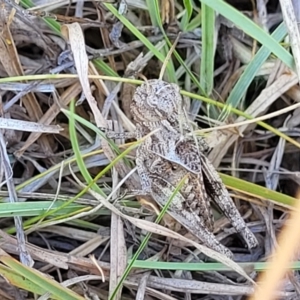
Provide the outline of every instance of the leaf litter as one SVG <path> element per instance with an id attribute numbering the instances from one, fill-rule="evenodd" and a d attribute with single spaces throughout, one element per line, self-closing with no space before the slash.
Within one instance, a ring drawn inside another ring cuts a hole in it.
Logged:
<path id="1" fill-rule="evenodd" d="M 43 299 L 51 297 L 57 298 L 54 281 L 64 283 L 77 294 L 78 298 L 109 299 L 114 295 L 114 299 L 241 299 L 254 292 L 251 282 L 257 275 L 250 262 L 264 261 L 271 254 L 276 242 L 276 236 L 288 215 L 288 211 L 253 195 L 254 202 L 244 201 L 245 197 L 235 191 L 236 205 L 261 244 L 255 249 L 248 251 L 220 212 L 214 209 L 216 223 L 214 232 L 219 240 L 234 253 L 234 262 L 199 244 L 197 240 L 166 215 L 160 224 L 153 223 L 159 210 L 150 198 L 131 197 L 121 183 L 126 179 L 133 191 L 140 188 L 140 181 L 134 169 L 135 146 L 128 140 L 116 140 L 116 148 L 93 128 L 107 128 L 121 133 L 135 130 L 129 108 L 135 88 L 133 79 L 158 78 L 162 64 L 156 52 L 165 53 L 168 38 L 173 42 L 182 29 L 176 49 L 192 72 L 199 75 L 201 48 L 199 31 L 201 24 L 197 16 L 201 13 L 199 4 L 188 1 L 160 1 L 161 17 L 166 36 L 160 32 L 153 18 L 153 11 L 146 11 L 150 1 L 122 1 L 117 8 L 134 25 L 136 33 L 119 22 L 109 8 L 112 2 L 79 2 L 71 5 L 67 2 L 39 1 L 38 6 L 29 10 L 11 1 L 1 1 L 0 78 L 12 77 L 11 82 L 0 83 L 1 97 L 0 125 L 1 129 L 1 206 L 9 205 L 13 211 L 21 210 L 17 218 L 1 217 L 1 262 L 5 265 L 14 257 L 31 267 L 32 260 L 41 277 L 47 276 L 49 289 L 45 289 Z M 226 125 L 241 122 L 246 118 L 216 109 L 213 113 L 205 102 L 186 97 L 186 101 L 190 104 L 190 116 L 201 129 L 216 123 L 225 127 L 217 131 L 209 157 L 215 166 L 236 177 L 294 196 L 298 188 L 299 152 L 296 144 L 287 143 L 272 132 L 255 125 L 246 123 L 234 130 L 226 130 Z M 285 108 L 298 101 L 297 76 L 285 67 L 279 59 L 269 56 L 256 75 L 236 107 L 254 118 Z M 215 32 L 217 43 L 211 53 L 215 58 L 213 92 L 208 97 L 224 103 L 238 80 L 237 74 L 241 74 L 260 46 L 221 15 Z M 149 231 L 153 233 L 138 259 L 186 263 L 187 270 L 179 272 L 131 268 L 130 274 L 122 282 L 122 289 L 116 290 L 128 263 Z M 282 16 L 274 11 L 274 6 L 260 3 L 255 11 L 248 0 L 243 8 L 233 1 L 232 5 L 268 31 L 282 21 Z M 297 110 L 280 114 L 265 122 L 289 137 L 297 140 L 299 123 L 295 117 Z M 32 299 L 35 291 L 12 280 L 12 271 L 1 281 L 4 299 L 14 299 L 15 294 L 24 299 Z M 198 88 L 182 65 L 172 56 L 177 82 L 181 89 L 197 94 Z M 213 271 L 201 272 L 188 270 L 188 264 L 195 262 L 209 263 L 212 258 L 231 266 L 232 272 Z M 282 299 L 297 297 L 299 274 L 295 271 L 285 278 L 283 290 L 279 294 Z M 22 217 L 22 202 L 47 201 L 42 216 Z M 63 215 L 52 205 L 57 199 L 66 205 L 77 202 L 80 208 Z M 77 74 L 79 79 L 69 78 L 38 80 L 33 76 L 40 74 Z M 69 119 L 75 117 L 65 113 L 72 101 L 76 101 L 75 135 L 69 130 Z M 154 48 L 145 47 L 137 32 L 142 33 Z M 74 140 L 82 156 L 83 166 L 74 153 Z M 249 268 L 241 269 L 237 262 L 249 262 Z M 16 82 L 13 77 L 25 75 L 27 80 Z M 181 13 L 185 8 L 189 12 L 190 20 Z M 101 75 L 111 75 L 111 81 L 101 79 Z M 126 83 L 117 82 L 119 77 L 128 78 Z M 88 171 L 92 182 L 85 177 L 84 169 Z M 30 280 L 30 267 L 24 276 Z M 101 191 L 101 195 L 93 187 L 94 183 Z M 60 23 L 62 33 L 55 31 Z M 69 299 L 78 299 L 70 292 Z M 122 151 L 123 158 L 115 161 Z M 168 79 L 168 68 L 164 80 Z"/>

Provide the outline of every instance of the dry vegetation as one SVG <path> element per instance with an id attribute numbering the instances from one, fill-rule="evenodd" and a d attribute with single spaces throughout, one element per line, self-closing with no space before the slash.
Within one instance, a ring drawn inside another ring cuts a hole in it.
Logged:
<path id="1" fill-rule="evenodd" d="M 0 249 L 1 299 L 237 299 L 245 299 L 254 292 L 253 282 L 266 267 L 266 261 L 277 244 L 276 237 L 294 204 L 299 182 L 299 106 L 300 93 L 294 60 L 289 50 L 297 52 L 297 22 L 291 17 L 285 27 L 279 1 L 245 1 L 196 0 L 127 0 L 127 11 L 125 1 L 65 1 L 39 0 L 34 3 L 24 0 L 18 5 L 11 1 L 1 1 L 0 77 L 1 109 L 0 156 L 1 160 Z M 215 209 L 215 234 L 235 255 L 234 262 L 219 255 L 216 262 L 202 253 L 199 242 L 172 220 L 149 199 L 131 197 L 125 190 L 139 188 L 139 177 L 133 172 L 136 140 L 107 141 L 99 128 L 109 127 L 120 132 L 135 130 L 129 108 L 136 85 L 146 79 L 157 78 L 169 50 L 180 32 L 177 44 L 164 75 L 164 79 L 178 84 L 189 105 L 190 118 L 203 130 L 195 133 L 205 135 L 212 149 L 208 156 L 222 176 L 250 229 L 257 235 L 260 245 L 250 253 L 224 217 Z M 298 271 L 290 271 L 283 281 L 279 299 L 299 299 L 300 288 Z M 296 35 L 282 45 L 288 31 Z M 280 1 L 283 8 L 290 1 Z M 294 270 L 300 266 L 294 261 Z"/>

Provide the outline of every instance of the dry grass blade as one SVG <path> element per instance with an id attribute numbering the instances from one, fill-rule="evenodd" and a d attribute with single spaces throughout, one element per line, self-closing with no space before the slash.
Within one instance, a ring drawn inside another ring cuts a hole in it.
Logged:
<path id="1" fill-rule="evenodd" d="M 300 103 L 297 103 L 285 108 L 284 108 L 272 113 L 266 114 L 260 117 L 255 118 L 250 120 L 242 121 L 239 123 L 228 124 L 205 129 L 201 129 L 193 132 L 193 134 L 195 133 L 202 134 L 206 132 L 208 132 L 224 130 L 231 128 L 239 127 L 245 125 L 256 123 L 260 121 L 266 120 L 283 114 L 297 109 L 300 105 Z M 219 144 L 214 144 L 217 145 Z"/>
<path id="2" fill-rule="evenodd" d="M 15 130 L 31 132 L 48 133 L 58 133 L 64 129 L 59 126 L 57 125 L 45 125 L 37 123 L 32 122 L 28 122 L 20 120 L 16 120 L 3 118 L 0 118 L 0 128 L 4 129 L 8 129 Z"/>
<path id="3" fill-rule="evenodd" d="M 46 125 L 47 125 L 51 124 L 59 112 L 60 112 L 61 106 L 67 106 L 73 98 L 75 98 L 81 91 L 81 85 L 78 83 L 74 83 L 76 84 L 73 84 L 63 92 L 59 99 L 58 98 L 41 118 L 40 117 L 39 123 Z M 33 133 L 31 134 L 30 134 L 26 142 L 16 154 L 17 155 L 21 154 L 22 153 L 35 141 L 39 138 L 41 137 L 41 133 Z"/>
<path id="4" fill-rule="evenodd" d="M 5 176 L 5 182 L 1 182 L 1 186 L 6 182 L 9 194 L 9 200 L 12 204 L 18 201 L 18 198 L 16 192 L 15 187 L 12 181 L 13 177 L 13 172 L 9 162 L 9 159 L 5 145 L 4 137 L 2 132 L 0 132 L 0 151 L 1 165 L 3 165 L 3 169 Z M 18 247 L 19 249 L 20 261 L 27 266 L 33 267 L 34 262 L 29 253 L 25 244 L 25 236 L 22 224 L 22 217 L 18 216 L 14 218 L 17 233 Z"/>
<path id="5" fill-rule="evenodd" d="M 281 75 L 272 85 L 264 89 L 259 96 L 253 102 L 245 112 L 246 114 L 250 115 L 255 118 L 266 112 L 266 111 L 278 97 L 287 91 L 297 83 L 298 79 L 295 74 L 290 73 Z M 208 156 L 210 160 L 214 165 L 214 166 L 218 166 L 231 145 L 239 138 L 239 136 L 228 132 L 228 133 L 222 135 L 222 139 L 220 138 L 218 147 L 215 147 Z M 239 130 L 239 134 L 243 134 L 243 132 L 249 127 L 246 125 L 238 128 Z M 235 121 L 238 123 L 244 121 L 244 117 L 240 117 Z"/>
<path id="6" fill-rule="evenodd" d="M 10 15 L 6 15 L 7 11 L 4 7 L 4 14 L 1 14 L 2 19 L 0 20 L 2 26 L 1 45 L 1 52 L 6 55 L 1 56 L 1 61 L 6 67 L 6 71 L 10 77 L 11 76 L 24 75 L 24 73 L 19 57 L 14 41 L 14 39 L 11 33 L 10 26 L 12 26 L 12 19 L 14 16 L 13 10 Z M 27 110 L 30 117 L 32 121 L 38 121 L 43 114 L 40 106 L 34 94 L 33 93 L 29 93 L 23 97 L 23 101 L 24 105 Z M 39 142 L 43 148 L 46 153 L 52 153 L 51 147 L 47 138 L 43 137 Z M 11 66 L 7 62 L 8 61 L 10 62 Z"/>
<path id="7" fill-rule="evenodd" d="M 275 252 L 277 237 L 290 211 L 294 210 L 295 196 L 299 183 L 300 116 L 299 59 L 299 0 L 250 1 L 194 0 L 58 1 L 6 0 L 1 2 L 0 19 L 0 137 L 0 234 L 1 251 L 0 278 L 0 299 L 99 299 L 206 299 L 239 300 L 261 290 L 253 285 L 253 280 L 262 283 L 258 274 L 267 268 L 266 258 Z M 291 269 L 277 287 L 276 297 L 283 300 L 298 299 L 300 294 L 299 263 L 291 253 L 287 264 Z M 164 86 L 150 85 L 163 75 L 178 95 Z M 31 269 L 17 263 L 9 255 L 19 258 L 21 252 L 21 262 L 31 264 L 31 256 L 35 263 Z M 282 247 L 291 247 L 297 238 L 290 238 Z M 145 82 L 135 78 L 147 78 L 148 89 L 142 90 Z M 135 111 L 134 106 L 140 99 L 141 110 Z M 222 173 L 218 173 L 206 158 L 212 161 Z M 228 255 L 230 259 L 209 249 Z M 109 136 L 111 129 L 116 135 Z"/>
<path id="8" fill-rule="evenodd" d="M 109 290 L 109 297 L 111 297 L 119 282 L 126 268 L 127 262 L 127 252 L 125 240 L 124 224 L 120 216 L 112 212 L 111 221 L 111 237 L 110 241 L 111 249 L 110 254 L 111 272 Z M 115 193 L 114 198 L 118 197 L 118 190 L 116 189 L 118 182 L 118 174 L 115 168 L 112 173 L 112 177 L 113 181 L 112 188 Z M 122 296 L 122 288 L 120 288 L 113 299 L 119 300 Z M 117 128 L 117 124 L 114 125 L 113 128 Z"/>
<path id="9" fill-rule="evenodd" d="M 85 46 L 83 33 L 81 27 L 77 22 L 72 24 L 64 25 L 62 28 L 62 32 L 67 39 L 69 40 L 72 51 L 74 58 L 75 65 L 78 73 L 80 82 L 86 98 L 89 104 L 94 115 L 95 121 L 98 127 L 105 127 L 105 122 L 103 118 L 101 113 L 98 108 L 95 99 L 92 94 L 88 78 L 88 64 L 89 64 L 87 55 L 85 50 Z"/>
<path id="10" fill-rule="evenodd" d="M 46 290 L 48 289 L 52 295 L 56 297 L 61 297 L 67 300 L 81 300 L 85 299 L 72 291 L 68 289 L 63 288 L 63 286 L 54 280 L 41 275 L 40 272 L 32 268 L 23 265 L 11 257 L 4 251 L 0 247 L 0 258 L 1 262 L 9 267 L 13 270 L 18 270 L 19 273 L 22 274 L 24 279 L 30 278 L 33 283 L 39 286 L 43 286 Z"/>
<path id="11" fill-rule="evenodd" d="M 53 269 L 53 266 L 59 268 L 67 270 L 71 266 L 75 266 L 76 269 L 80 269 L 88 271 L 92 274 L 99 275 L 99 270 L 91 260 L 91 259 L 79 256 L 77 253 L 69 255 L 70 254 L 59 253 L 56 251 L 50 250 L 46 250 L 33 245 L 27 244 L 27 249 L 30 254 L 35 260 L 49 264 L 41 268 L 40 272 L 46 272 Z M 18 255 L 17 246 L 17 240 L 0 230 L 0 234 L 3 238 L 5 242 L 0 247 L 5 251 Z M 96 262 L 104 272 L 105 276 L 108 277 L 110 264 L 101 262 Z"/>
<path id="12" fill-rule="evenodd" d="M 136 296 L 136 300 L 141 300 L 145 299 L 145 294 L 148 281 L 150 273 L 145 273 L 141 279 L 139 281 L 139 285 L 138 290 Z"/>
<path id="13" fill-rule="evenodd" d="M 111 247 L 111 268 L 110 285 L 109 290 L 111 295 L 117 286 L 122 275 L 126 267 L 127 259 L 127 254 L 124 233 L 123 221 L 122 221 L 121 217 L 113 213 L 112 212 L 111 227 L 111 241 L 110 239 Z M 120 288 L 117 293 L 114 299 L 121 299 L 122 293 L 122 288 Z"/>
<path id="14" fill-rule="evenodd" d="M 148 287 L 158 289 L 165 289 L 171 292 L 183 292 L 181 293 L 189 292 L 193 294 L 201 294 L 218 295 L 220 300 L 227 295 L 242 297 L 244 296 L 251 295 L 255 289 L 253 287 L 245 286 L 240 286 L 229 284 L 223 284 L 203 282 L 184 279 L 170 278 L 162 278 L 151 276 L 148 279 Z M 128 282 L 126 282 L 126 285 L 131 286 L 139 283 L 142 277 L 138 275 L 136 276 L 130 276 Z M 288 292 L 277 292 L 278 297 L 288 297 L 292 294 Z"/>
<path id="15" fill-rule="evenodd" d="M 123 214 L 104 198 L 100 198 L 99 195 L 91 190 L 88 191 L 106 207 L 119 216 L 129 221 L 136 226 L 141 229 L 154 233 L 166 236 L 171 238 L 178 239 L 192 245 L 204 253 L 208 256 L 219 261 L 228 266 L 244 277 L 251 282 L 254 283 L 254 281 L 249 277 L 247 273 L 234 262 L 226 256 L 221 254 L 184 237 L 181 235 L 173 231 L 159 225 L 143 220 L 139 220 L 129 216 Z"/>
<path id="16" fill-rule="evenodd" d="M 290 271 L 288 269 L 289 264 L 297 255 L 299 249 L 300 233 L 300 228 L 299 224 L 300 216 L 300 201 L 297 202 L 295 209 L 291 213 L 290 218 L 286 220 L 285 225 L 280 234 L 277 240 L 278 244 L 277 248 L 274 252 L 269 260 L 269 266 L 267 270 L 259 277 L 259 283 L 254 294 L 248 300 L 261 300 L 259 299 L 272 300 L 279 299 L 278 292 L 283 283 L 281 282 L 285 274 Z"/>
<path id="17" fill-rule="evenodd" d="M 222 284 L 210 283 L 198 281 L 173 278 L 161 278 L 150 276 L 148 280 L 148 286 L 152 288 L 165 289 L 175 292 L 175 291 L 184 293 L 185 292 L 190 292 L 194 294 L 203 293 L 203 294 L 224 295 L 249 295 L 253 293 L 254 289 L 253 287 L 238 286 Z M 134 282 L 136 283 L 140 281 L 140 276 L 130 276 L 130 282 Z"/>
<path id="18" fill-rule="evenodd" d="M 298 74 L 298 78 L 300 81 L 300 41 L 299 26 L 298 26 L 296 17 L 294 11 L 293 4 L 291 0 L 280 0 L 281 8 L 283 16 L 289 35 L 289 39 L 295 62 L 296 68 L 296 73 Z"/>

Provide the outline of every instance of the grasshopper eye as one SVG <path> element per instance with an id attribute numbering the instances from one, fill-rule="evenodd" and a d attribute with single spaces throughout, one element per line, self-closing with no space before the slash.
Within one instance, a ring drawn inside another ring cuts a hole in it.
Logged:
<path id="1" fill-rule="evenodd" d="M 171 168 L 174 172 L 175 171 L 178 169 L 178 166 L 174 164 L 171 166 Z"/>

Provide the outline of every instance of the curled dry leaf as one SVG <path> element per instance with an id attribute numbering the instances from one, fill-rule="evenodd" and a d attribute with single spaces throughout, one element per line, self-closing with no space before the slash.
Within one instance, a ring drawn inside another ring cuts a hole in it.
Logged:
<path id="1" fill-rule="evenodd" d="M 75 22 L 71 24 L 63 25 L 61 30 L 66 39 L 69 40 L 74 59 L 75 64 L 81 85 L 88 102 L 94 115 L 95 121 L 98 127 L 105 127 L 105 121 L 100 111 L 97 106 L 97 103 L 95 99 L 92 94 L 89 81 L 88 76 L 89 63 L 85 48 L 85 44 L 84 37 L 82 30 L 79 24 Z"/>

